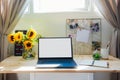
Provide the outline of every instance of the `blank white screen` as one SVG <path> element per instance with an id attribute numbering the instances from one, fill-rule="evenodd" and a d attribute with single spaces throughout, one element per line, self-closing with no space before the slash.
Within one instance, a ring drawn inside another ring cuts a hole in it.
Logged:
<path id="1" fill-rule="evenodd" d="M 41 38 L 43 39 L 39 39 L 39 58 L 55 58 L 68 57 L 72 57 L 71 46 L 71 39 L 69 38 Z"/>

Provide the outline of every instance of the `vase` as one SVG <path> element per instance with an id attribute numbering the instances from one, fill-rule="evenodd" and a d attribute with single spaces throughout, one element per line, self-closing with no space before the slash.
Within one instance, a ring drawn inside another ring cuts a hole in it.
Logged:
<path id="1" fill-rule="evenodd" d="M 34 59 L 35 57 L 35 52 L 33 51 L 23 51 L 22 56 L 23 58 L 29 60 L 30 59 Z"/>

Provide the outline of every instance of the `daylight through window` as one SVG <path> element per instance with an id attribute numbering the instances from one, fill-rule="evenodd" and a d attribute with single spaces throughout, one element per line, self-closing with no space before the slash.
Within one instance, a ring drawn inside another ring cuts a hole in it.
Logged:
<path id="1" fill-rule="evenodd" d="M 49 12 L 57 12 L 72 11 L 87 11 L 89 6 L 90 1 L 89 3 L 90 0 L 33 0 L 33 11 L 34 13 Z"/>

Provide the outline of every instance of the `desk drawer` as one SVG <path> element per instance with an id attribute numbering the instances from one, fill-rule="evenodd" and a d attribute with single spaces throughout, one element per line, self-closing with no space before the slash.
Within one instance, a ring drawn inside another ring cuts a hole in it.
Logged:
<path id="1" fill-rule="evenodd" d="M 93 80 L 93 73 L 32 73 L 31 75 L 31 79 L 29 80 Z"/>

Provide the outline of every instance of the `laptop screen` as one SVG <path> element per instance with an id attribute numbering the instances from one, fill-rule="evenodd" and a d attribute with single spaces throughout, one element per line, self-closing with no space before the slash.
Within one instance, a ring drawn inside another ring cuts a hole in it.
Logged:
<path id="1" fill-rule="evenodd" d="M 52 38 L 39 38 L 39 45 L 38 49 L 39 47 L 38 58 L 72 58 L 72 43 L 71 38 L 65 37 L 62 38 L 58 37 L 54 37 Z"/>

